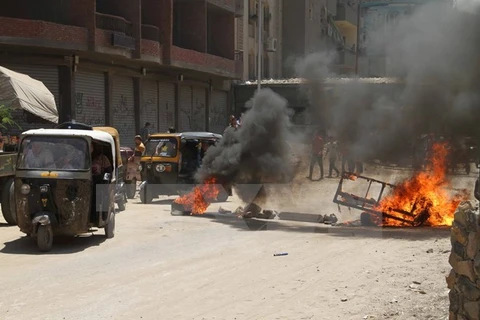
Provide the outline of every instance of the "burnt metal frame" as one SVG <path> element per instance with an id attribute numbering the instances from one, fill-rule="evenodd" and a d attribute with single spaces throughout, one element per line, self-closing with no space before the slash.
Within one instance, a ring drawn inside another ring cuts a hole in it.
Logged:
<path id="1" fill-rule="evenodd" d="M 414 204 L 410 212 L 404 210 L 393 208 L 391 210 L 412 218 L 412 220 L 409 220 L 394 216 L 384 212 L 376 210 L 375 208 L 379 203 L 387 186 L 393 189 L 397 187 L 395 185 L 349 172 L 344 172 L 341 177 L 334 197 L 333 202 L 347 207 L 356 209 L 373 214 L 380 217 L 384 217 L 395 220 L 414 225 L 418 225 L 417 217 L 414 213 L 418 199 Z M 364 197 L 359 196 L 349 193 L 343 191 L 343 179 L 353 180 L 362 179 L 368 182 L 368 187 Z M 382 187 L 376 200 L 368 199 L 368 197 L 372 183 L 378 183 L 382 185 Z M 351 177 L 355 177 L 355 179 L 350 179 Z"/>

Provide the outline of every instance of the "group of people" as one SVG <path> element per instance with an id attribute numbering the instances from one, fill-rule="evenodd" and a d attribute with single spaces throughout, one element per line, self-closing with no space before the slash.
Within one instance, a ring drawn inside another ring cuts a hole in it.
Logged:
<path id="1" fill-rule="evenodd" d="M 346 165 L 349 172 L 354 172 L 357 168 L 357 173 L 361 174 L 363 171 L 363 164 L 360 162 L 355 162 L 349 153 L 348 149 L 344 146 L 340 148 L 337 141 L 331 136 L 327 136 L 325 141 L 325 134 L 320 129 L 316 129 L 312 140 L 309 173 L 308 179 L 313 180 L 313 173 L 315 164 L 318 164 L 320 171 L 320 178 L 317 180 L 322 180 L 324 177 L 324 169 L 323 160 L 328 158 L 329 168 L 329 173 L 327 178 L 331 178 L 334 171 L 339 178 L 340 172 L 336 165 L 338 159 L 342 158 L 342 172 L 346 172 Z"/>

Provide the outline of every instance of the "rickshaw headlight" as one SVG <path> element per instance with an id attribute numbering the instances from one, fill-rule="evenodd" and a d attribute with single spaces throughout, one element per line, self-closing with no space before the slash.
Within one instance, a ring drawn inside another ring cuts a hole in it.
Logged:
<path id="1" fill-rule="evenodd" d="M 142 165 L 139 165 L 138 168 L 139 171 L 142 171 L 143 168 Z"/>
<path id="2" fill-rule="evenodd" d="M 165 170 L 165 166 L 161 164 L 157 164 L 155 168 L 157 172 L 164 172 Z"/>
<path id="3" fill-rule="evenodd" d="M 29 194 L 30 190 L 30 185 L 26 184 L 23 184 L 20 189 L 21 193 L 24 195 L 25 195 Z"/>

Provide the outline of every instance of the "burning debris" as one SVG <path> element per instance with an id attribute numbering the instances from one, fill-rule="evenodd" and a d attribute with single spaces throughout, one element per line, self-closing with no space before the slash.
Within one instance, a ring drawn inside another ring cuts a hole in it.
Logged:
<path id="1" fill-rule="evenodd" d="M 429 160 L 430 166 L 427 171 L 417 173 L 412 177 L 395 186 L 369 178 L 356 176 L 369 182 L 365 197 L 356 196 L 342 191 L 343 178 L 351 179 L 351 174 L 346 174 L 341 180 L 334 201 L 339 204 L 362 210 L 360 220 L 362 225 L 391 226 L 419 226 L 423 225 L 434 226 L 452 226 L 455 209 L 460 202 L 466 199 L 466 192 L 462 192 L 451 195 L 448 190 L 449 184 L 446 178 L 446 161 L 448 154 L 447 143 L 438 143 L 433 146 L 433 151 Z M 379 183 L 381 187 L 378 198 L 368 198 L 372 183 Z M 382 198 L 384 191 L 388 185 L 392 190 L 390 194 Z"/>
<path id="2" fill-rule="evenodd" d="M 182 205 L 193 214 L 203 214 L 219 192 L 219 188 L 215 184 L 234 186 L 236 193 L 249 207 L 264 203 L 266 195 L 263 183 L 279 182 L 279 179 L 289 180 L 293 176 L 295 168 L 291 160 L 291 150 L 288 142 L 292 137 L 290 131 L 291 125 L 286 100 L 269 89 L 262 89 L 255 94 L 251 108 L 244 115 L 241 127 L 237 129 L 228 128 L 222 138 L 216 145 L 209 148 L 202 160 L 202 164 L 196 175 L 196 180 L 201 184 L 190 193 L 175 200 L 175 206 Z"/>
<path id="3" fill-rule="evenodd" d="M 172 204 L 172 213 L 178 212 L 179 215 L 181 213 L 186 214 L 201 214 L 205 213 L 208 207 L 217 197 L 220 191 L 220 187 L 217 183 L 216 179 L 210 178 L 200 185 L 195 187 L 193 191 L 176 199 Z"/>

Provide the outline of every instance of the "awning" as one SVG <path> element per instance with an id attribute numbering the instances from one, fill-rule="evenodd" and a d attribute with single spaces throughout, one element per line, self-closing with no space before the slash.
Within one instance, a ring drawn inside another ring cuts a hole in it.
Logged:
<path id="1" fill-rule="evenodd" d="M 24 74 L 18 73 L 0 66 L 0 105 L 4 105 L 13 109 L 22 109 L 31 113 L 34 115 L 51 122 L 58 123 L 58 113 L 55 101 L 54 96 L 42 82 L 34 79 Z"/>

